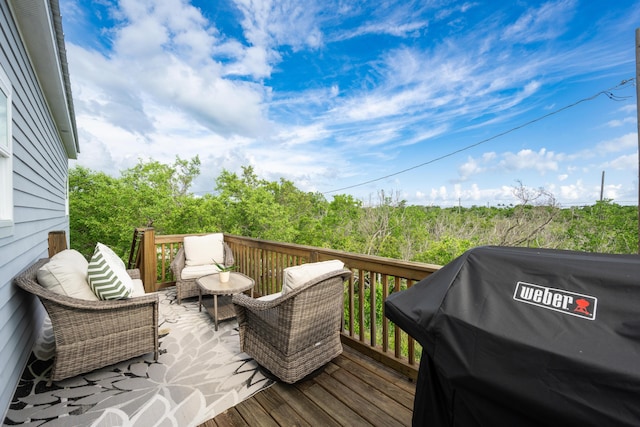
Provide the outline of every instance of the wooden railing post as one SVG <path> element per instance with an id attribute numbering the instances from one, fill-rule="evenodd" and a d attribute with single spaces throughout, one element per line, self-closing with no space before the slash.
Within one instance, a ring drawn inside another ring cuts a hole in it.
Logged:
<path id="1" fill-rule="evenodd" d="M 53 257 L 57 253 L 67 249 L 67 245 L 66 234 L 62 229 L 58 231 L 50 231 L 48 235 L 48 254 L 49 258 Z"/>
<path id="2" fill-rule="evenodd" d="M 155 241 L 155 228 L 147 228 L 143 230 L 143 236 L 141 242 L 141 246 L 139 250 L 141 254 L 140 271 L 146 293 L 148 293 L 157 291 L 157 286 L 156 282 L 157 276 L 157 259 Z"/>

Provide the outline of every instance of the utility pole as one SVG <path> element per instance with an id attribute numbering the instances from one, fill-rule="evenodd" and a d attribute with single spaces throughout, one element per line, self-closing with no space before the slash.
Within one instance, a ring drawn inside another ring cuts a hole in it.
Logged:
<path id="1" fill-rule="evenodd" d="M 602 203 L 603 199 L 604 188 L 605 176 L 605 171 L 602 171 L 601 183 L 600 200 Z"/>
<path id="2" fill-rule="evenodd" d="M 636 64 L 636 78 L 635 82 L 636 90 L 637 117 L 638 137 L 638 220 L 639 218 L 638 225 L 639 238 L 638 245 L 638 252 L 640 255 L 640 28 L 637 28 L 635 34 L 635 42 Z"/>

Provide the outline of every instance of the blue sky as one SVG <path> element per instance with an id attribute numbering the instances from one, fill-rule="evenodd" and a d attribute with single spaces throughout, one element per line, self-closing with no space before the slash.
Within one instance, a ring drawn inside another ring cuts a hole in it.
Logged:
<path id="1" fill-rule="evenodd" d="M 513 188 L 521 183 L 529 189 L 545 188 L 564 207 L 594 203 L 600 196 L 602 175 L 605 171 L 604 196 L 624 205 L 638 203 L 638 150 L 635 81 L 619 84 L 635 77 L 635 28 L 640 27 L 640 1 L 553 0 L 545 2 L 448 1 L 246 0 L 60 0 L 81 150 L 76 164 L 114 175 L 146 158 L 172 163 L 177 155 L 186 160 L 198 154 L 202 162 L 201 175 L 191 189 L 198 194 L 212 191 L 221 169 L 240 173 L 242 166 L 252 166 L 259 177 L 272 181 L 286 178 L 302 190 L 323 192 L 329 201 L 334 194 L 350 194 L 366 203 L 377 198 L 381 191 L 412 204 L 451 206 L 514 204 Z"/>

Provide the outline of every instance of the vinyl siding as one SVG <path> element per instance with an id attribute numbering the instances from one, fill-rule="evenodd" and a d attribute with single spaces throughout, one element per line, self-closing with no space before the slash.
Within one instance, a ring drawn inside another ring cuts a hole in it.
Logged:
<path id="1" fill-rule="evenodd" d="M 69 236 L 69 220 L 65 213 L 66 184 L 68 172 L 68 160 L 47 102 L 44 97 L 9 7 L 4 0 L 0 4 L 0 64 L 12 84 L 13 144 L 13 178 L 14 230 L 13 235 L 0 239 L 0 363 L 3 367 L 0 371 L 0 409 L 4 418 L 23 369 L 30 354 L 33 343 L 39 332 L 46 313 L 38 300 L 26 294 L 13 285 L 12 278 L 35 260 L 48 256 L 47 240 L 49 231 L 64 229 Z"/>

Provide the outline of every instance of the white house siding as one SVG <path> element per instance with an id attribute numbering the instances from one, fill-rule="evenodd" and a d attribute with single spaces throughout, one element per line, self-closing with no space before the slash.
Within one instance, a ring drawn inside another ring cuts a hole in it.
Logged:
<path id="1" fill-rule="evenodd" d="M 0 366 L 0 385 L 0 410 L 4 418 L 16 387 L 46 313 L 38 300 L 18 289 L 11 281 L 14 276 L 39 258 L 48 257 L 48 232 L 55 230 L 65 230 L 69 236 L 69 220 L 65 210 L 69 154 L 65 149 L 51 111 L 51 102 L 46 100 L 30 58 L 36 53 L 28 49 L 22 41 L 15 16 L 5 0 L 0 2 L 0 65 L 9 78 L 12 86 L 13 178 L 14 230 L 11 236 L 0 238 Z M 40 6 L 50 7 L 49 0 L 33 0 Z"/>

